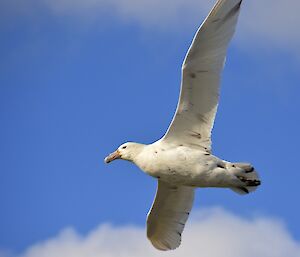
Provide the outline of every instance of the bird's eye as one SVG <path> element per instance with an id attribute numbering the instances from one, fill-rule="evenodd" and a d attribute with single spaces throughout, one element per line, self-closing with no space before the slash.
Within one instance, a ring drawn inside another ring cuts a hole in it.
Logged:
<path id="1" fill-rule="evenodd" d="M 122 149 L 126 149 L 127 147 L 128 146 L 123 146 Z"/>

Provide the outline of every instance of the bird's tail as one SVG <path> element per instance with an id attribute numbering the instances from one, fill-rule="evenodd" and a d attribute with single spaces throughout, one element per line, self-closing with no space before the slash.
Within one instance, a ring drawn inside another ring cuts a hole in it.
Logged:
<path id="1" fill-rule="evenodd" d="M 251 164 L 247 163 L 228 163 L 226 168 L 236 176 L 236 186 L 230 188 L 234 191 L 239 194 L 247 194 L 256 190 L 257 188 L 261 183 L 257 172 L 253 166 Z"/>

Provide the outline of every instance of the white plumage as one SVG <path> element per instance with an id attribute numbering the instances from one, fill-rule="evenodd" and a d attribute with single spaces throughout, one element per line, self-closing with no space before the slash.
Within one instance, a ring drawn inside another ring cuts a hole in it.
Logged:
<path id="1" fill-rule="evenodd" d="M 182 233 L 193 204 L 194 194 L 194 189 L 191 187 L 180 186 L 180 187 L 161 181 L 158 182 L 158 187 L 155 200 L 147 218 L 147 235 L 151 242 L 157 249 L 164 250 L 171 249 L 180 245 L 181 238 L 181 233 Z"/>
<path id="2" fill-rule="evenodd" d="M 158 186 L 155 199 L 147 218 L 147 235 L 153 246 L 160 250 L 168 250 L 177 248 L 180 244 L 183 230 L 193 204 L 195 187 L 216 187 L 229 188 L 240 194 L 246 194 L 255 190 L 260 184 L 257 173 L 250 163 L 233 163 L 222 160 L 211 154 L 211 133 L 218 105 L 220 80 L 228 45 L 234 33 L 242 0 L 219 0 L 209 14 L 198 30 L 195 36 L 184 61 L 182 69 L 182 80 L 180 96 L 176 112 L 171 124 L 163 138 L 150 145 L 146 145 L 134 143 L 126 143 L 120 146 L 116 151 L 105 158 L 105 162 L 110 162 L 116 159 L 123 159 L 133 162 L 145 172 L 158 180 Z"/>
<path id="3" fill-rule="evenodd" d="M 211 141 L 210 136 L 218 104 L 221 73 L 225 62 L 226 51 L 230 40 L 234 33 L 242 0 L 224 0 L 217 2 L 198 30 L 195 36 L 184 61 L 182 69 L 182 81 L 180 97 L 176 112 L 168 131 L 163 138 L 169 141 L 178 140 L 192 144 L 196 144 L 210 149 L 211 145 Z"/>

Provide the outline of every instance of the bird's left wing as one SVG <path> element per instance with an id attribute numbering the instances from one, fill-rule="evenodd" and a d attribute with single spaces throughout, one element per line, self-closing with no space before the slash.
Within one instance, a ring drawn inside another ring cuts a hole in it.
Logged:
<path id="1" fill-rule="evenodd" d="M 182 80 L 180 97 L 177 109 L 172 122 L 167 132 L 163 138 L 164 142 L 179 144 L 183 144 L 191 146 L 203 148 L 209 152 L 211 147 L 211 141 L 210 137 L 218 104 L 219 94 L 219 88 L 221 73 L 224 65 L 227 48 L 235 30 L 242 0 L 218 0 L 208 16 L 200 27 L 196 34 L 184 61 L 182 69 Z"/>
<path id="2" fill-rule="evenodd" d="M 193 204 L 194 194 L 194 190 L 192 187 L 176 186 L 170 184 L 162 181 L 158 181 L 158 186 L 154 202 L 147 218 L 147 236 L 155 248 L 162 250 L 169 250 L 177 248 L 181 242 L 181 235 Z"/>

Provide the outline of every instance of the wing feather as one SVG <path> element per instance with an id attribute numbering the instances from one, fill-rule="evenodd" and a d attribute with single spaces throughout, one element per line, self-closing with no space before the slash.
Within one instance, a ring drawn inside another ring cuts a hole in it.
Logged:
<path id="1" fill-rule="evenodd" d="M 203 148 L 209 152 L 211 149 L 211 133 L 218 105 L 219 97 L 219 87 L 221 75 L 224 66 L 227 48 L 235 30 L 242 0 L 219 0 L 215 5 L 198 30 L 189 49 L 184 61 L 182 69 L 182 79 L 180 96 L 176 112 L 166 134 L 162 139 L 172 143 L 184 143 L 193 146 Z"/>
<path id="2" fill-rule="evenodd" d="M 194 196 L 194 189 L 190 187 L 180 186 L 175 186 L 159 180 L 156 196 L 147 218 L 147 236 L 155 248 L 162 250 L 169 250 L 177 248 L 181 242 L 181 233 L 182 233 L 192 207 Z"/>

